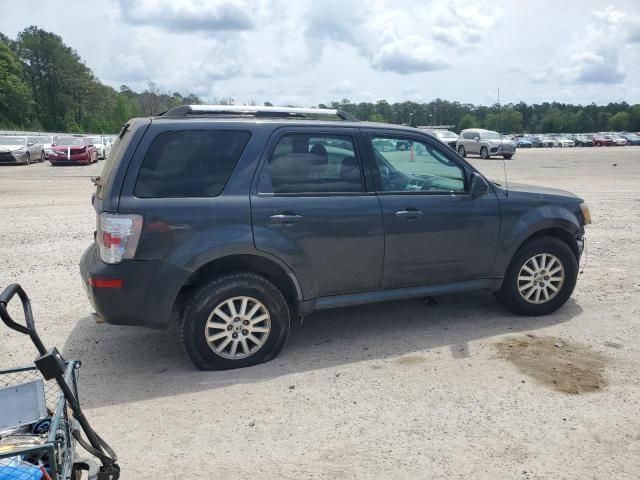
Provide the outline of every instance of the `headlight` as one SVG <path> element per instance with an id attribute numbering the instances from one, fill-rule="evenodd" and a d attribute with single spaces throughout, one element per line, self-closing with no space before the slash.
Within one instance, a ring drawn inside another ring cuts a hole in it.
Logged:
<path id="1" fill-rule="evenodd" d="M 586 203 L 584 202 L 580 203 L 580 208 L 584 219 L 585 225 L 591 224 L 592 222 L 590 210 Z"/>

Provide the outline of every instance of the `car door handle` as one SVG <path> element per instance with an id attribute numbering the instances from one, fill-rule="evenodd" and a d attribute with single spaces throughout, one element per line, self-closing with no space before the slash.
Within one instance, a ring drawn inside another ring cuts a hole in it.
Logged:
<path id="1" fill-rule="evenodd" d="M 423 212 L 419 210 L 415 209 L 406 209 L 408 210 L 403 210 L 395 212 L 395 216 L 399 218 L 409 219 L 407 220 L 415 219 L 422 216 Z"/>
<path id="2" fill-rule="evenodd" d="M 301 215 L 293 214 L 277 214 L 269 217 L 272 224 L 276 224 L 287 225 L 295 223 L 303 218 Z"/>

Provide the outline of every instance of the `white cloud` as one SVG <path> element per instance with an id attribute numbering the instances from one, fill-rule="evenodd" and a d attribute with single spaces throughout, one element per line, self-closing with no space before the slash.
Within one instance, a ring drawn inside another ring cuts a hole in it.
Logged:
<path id="1" fill-rule="evenodd" d="M 478 46 L 490 31 L 501 11 L 500 4 L 492 5 L 483 0 L 473 0 L 464 2 L 457 0 L 452 4 L 447 0 L 436 0 L 428 4 L 414 3 L 407 7 L 404 3 L 387 0 L 375 0 L 361 4 L 356 8 L 344 9 L 344 1 L 327 0 L 312 3 L 306 15 L 307 28 L 306 33 L 311 50 L 322 51 L 327 43 L 351 45 L 361 55 L 368 59 L 372 68 L 380 71 L 406 74 L 446 69 L 449 65 L 436 47 L 436 42 L 460 49 L 473 45 Z"/>
<path id="2" fill-rule="evenodd" d="M 119 5 L 121 16 L 126 22 L 136 25 L 152 25 L 170 31 L 176 32 L 246 30 L 252 29 L 254 25 L 249 13 L 251 5 L 247 1 L 215 0 L 119 0 Z"/>
<path id="3" fill-rule="evenodd" d="M 624 99 L 631 103 L 640 102 L 640 53 L 640 8 L 637 0 L 608 0 L 613 6 L 599 0 L 578 0 L 550 3 L 541 9 L 540 3 L 478 0 L 104 0 L 86 8 L 86 0 L 47 2 L 40 0 L 8 1 L 0 16 L 0 31 L 13 38 L 31 23 L 61 36 L 67 45 L 75 49 L 98 78 L 117 89 L 122 83 L 141 91 L 151 79 L 164 91 L 198 94 L 207 99 L 233 96 L 237 102 L 262 101 L 310 106 L 347 97 L 353 101 L 407 100 L 427 101 L 437 97 L 469 103 L 486 102 L 485 92 L 494 92 L 498 84 L 505 98 L 529 101 L 564 99 L 586 103 Z"/>
<path id="4" fill-rule="evenodd" d="M 371 65 L 374 69 L 382 71 L 390 71 L 402 74 L 407 74 L 417 72 L 424 72 L 444 69 L 449 66 L 446 60 L 439 55 L 430 45 L 424 43 L 423 39 L 418 36 L 411 36 L 398 39 L 382 46 L 378 50 L 372 57 L 371 61 Z"/>
<path id="5" fill-rule="evenodd" d="M 326 93 L 335 94 L 346 94 L 351 93 L 354 87 L 353 82 L 346 80 L 342 80 L 329 86 Z"/>
<path id="6" fill-rule="evenodd" d="M 568 83 L 595 83 L 612 84 L 621 83 L 624 79 L 626 74 L 619 60 L 618 52 L 614 49 L 608 49 L 600 48 L 593 51 L 576 52 L 570 62 L 569 66 L 558 69 L 557 73 L 561 81 Z"/>
<path id="7" fill-rule="evenodd" d="M 627 70 L 626 66 L 631 58 L 639 60 L 635 52 L 627 52 L 627 47 L 635 41 L 636 28 L 638 28 L 638 42 L 640 38 L 639 18 L 628 14 L 609 5 L 599 10 L 592 10 L 590 19 L 581 30 L 575 34 L 573 40 L 564 48 L 559 49 L 555 58 L 545 69 L 530 76 L 530 80 L 535 83 L 542 83 L 546 81 L 554 81 L 567 84 L 623 84 L 627 75 Z"/>

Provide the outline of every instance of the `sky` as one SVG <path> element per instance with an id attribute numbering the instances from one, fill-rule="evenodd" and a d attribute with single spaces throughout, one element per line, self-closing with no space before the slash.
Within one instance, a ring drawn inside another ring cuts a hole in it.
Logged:
<path id="1" fill-rule="evenodd" d="M 57 34 L 76 51 L 102 82 L 117 88 L 123 83 L 140 92 L 151 79 L 164 91 L 196 94 L 210 101 L 231 96 L 237 103 L 269 101 L 277 105 L 311 106 L 345 98 L 355 102 L 385 99 L 391 102 L 409 100 L 423 102 L 437 98 L 476 104 L 495 104 L 499 87 L 502 103 L 555 101 L 582 104 L 622 101 L 640 104 L 640 0 L 300 0 L 0 0 L 0 32 L 13 38 L 27 26 L 34 25 Z"/>

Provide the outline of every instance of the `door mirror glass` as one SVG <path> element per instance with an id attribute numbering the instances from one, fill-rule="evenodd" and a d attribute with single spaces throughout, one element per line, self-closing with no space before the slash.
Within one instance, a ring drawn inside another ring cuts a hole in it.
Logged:
<path id="1" fill-rule="evenodd" d="M 470 189 L 470 193 L 473 199 L 481 196 L 485 194 L 488 190 L 489 186 L 486 181 L 481 175 L 476 172 L 472 172 L 471 176 Z"/>

